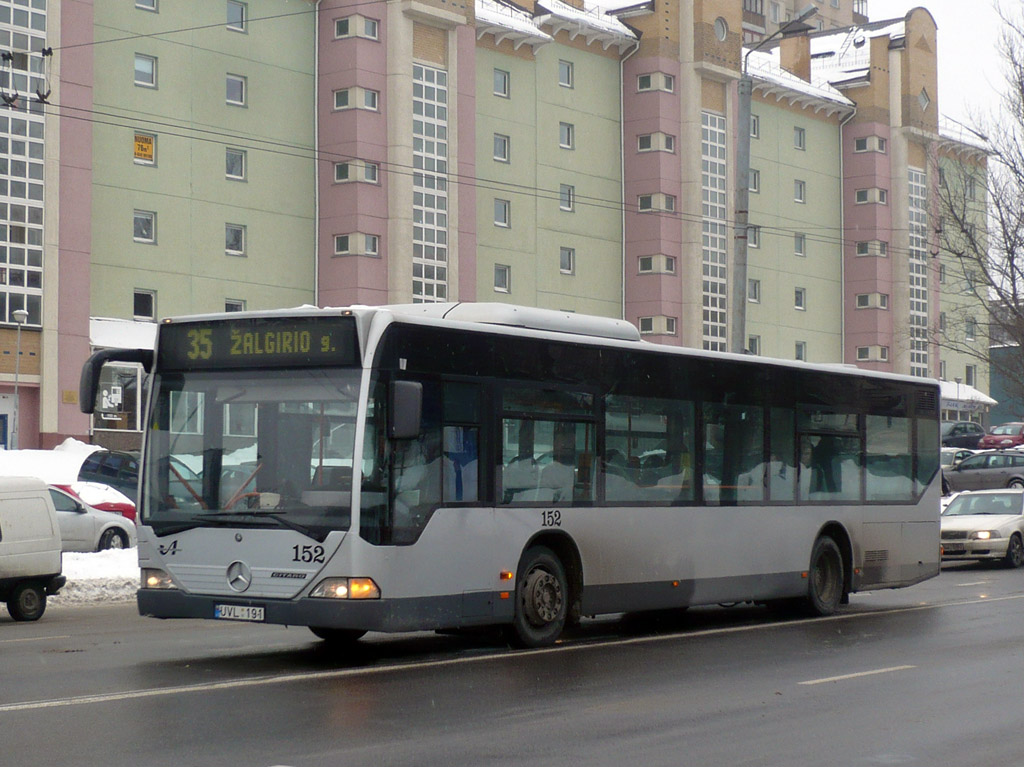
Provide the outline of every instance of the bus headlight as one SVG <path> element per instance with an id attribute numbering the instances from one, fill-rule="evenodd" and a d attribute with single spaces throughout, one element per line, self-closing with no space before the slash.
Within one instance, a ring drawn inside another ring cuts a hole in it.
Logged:
<path id="1" fill-rule="evenodd" d="M 143 568 L 141 571 L 141 588 L 146 589 L 174 589 L 176 588 L 168 573 L 159 569 Z"/>
<path id="2" fill-rule="evenodd" d="M 381 594 L 379 588 L 371 578 L 327 578 L 319 583 L 310 593 L 310 597 L 317 598 L 342 599 L 381 599 Z"/>

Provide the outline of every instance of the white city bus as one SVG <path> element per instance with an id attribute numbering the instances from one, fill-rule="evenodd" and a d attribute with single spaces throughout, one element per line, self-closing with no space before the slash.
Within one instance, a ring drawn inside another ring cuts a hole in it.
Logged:
<path id="1" fill-rule="evenodd" d="M 939 573 L 939 390 L 935 381 L 846 368 L 649 345 L 626 322 L 505 305 L 464 303 L 293 310 L 168 319 L 160 324 L 155 352 L 98 351 L 82 371 L 82 409 L 92 410 L 100 368 L 106 360 L 139 360 L 151 371 L 139 497 L 140 614 L 161 618 L 200 618 L 308 626 L 318 637 L 344 643 L 365 633 L 505 625 L 513 642 L 527 647 L 550 644 L 579 616 L 673 609 L 727 602 L 793 602 L 818 615 L 834 613 L 853 591 L 911 585 Z"/>

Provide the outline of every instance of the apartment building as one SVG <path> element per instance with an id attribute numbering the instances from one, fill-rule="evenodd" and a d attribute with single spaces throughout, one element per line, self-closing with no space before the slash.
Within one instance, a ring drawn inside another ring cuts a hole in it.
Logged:
<path id="1" fill-rule="evenodd" d="M 936 230 L 939 168 L 968 162 L 983 179 L 985 155 L 939 129 L 935 21 L 920 7 L 901 19 L 869 24 L 864 1 L 824 0 L 810 26 L 767 40 L 796 10 L 790 2 L 640 2 L 602 11 L 575 0 L 373 2 L 278 0 L 257 4 L 234 0 L 22 1 L 0 23 L 17 55 L 3 91 L 26 95 L 8 111 L 10 169 L 26 175 L 7 220 L 9 259 L 25 259 L 25 274 L 0 287 L 8 307 L 1 333 L 0 418 L 13 416 L 13 385 L 18 379 L 22 446 L 50 446 L 71 435 L 118 447 L 137 443 L 142 372 L 129 366 L 107 373 L 121 408 L 89 420 L 77 412 L 77 376 L 90 347 L 117 342 L 99 334 L 119 322 L 145 327 L 162 315 L 288 306 L 431 301 L 500 301 L 626 318 L 652 342 L 724 351 L 738 329 L 752 353 L 819 362 L 842 362 L 917 375 L 958 375 L 967 358 L 945 357 L 936 337 L 945 302 L 971 303 L 962 291 L 946 298 L 956 264 L 943 256 Z M 750 139 L 749 229 L 736 230 L 737 141 Z M 739 127 L 737 83 L 746 74 L 752 81 L 751 125 Z M 734 280 L 737 236 L 748 239 L 746 280 Z M 737 326 L 730 301 L 745 295 L 746 319 Z M 53 91 L 48 104 L 29 96 L 36 86 Z M 19 327 L 12 310 L 24 306 L 29 318 Z M 987 386 L 986 371 L 974 370 L 978 388 Z"/>

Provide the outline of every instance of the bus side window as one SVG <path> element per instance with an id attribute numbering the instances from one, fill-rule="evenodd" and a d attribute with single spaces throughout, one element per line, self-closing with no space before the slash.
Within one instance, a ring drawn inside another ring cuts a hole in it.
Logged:
<path id="1" fill-rule="evenodd" d="M 478 500 L 478 480 L 479 472 L 478 449 L 478 429 L 474 427 L 458 426 L 444 426 L 444 501 L 462 502 Z"/>

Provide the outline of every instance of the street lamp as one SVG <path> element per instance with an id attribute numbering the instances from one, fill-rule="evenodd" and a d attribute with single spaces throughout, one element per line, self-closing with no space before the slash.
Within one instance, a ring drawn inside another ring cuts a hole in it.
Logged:
<path id="1" fill-rule="evenodd" d="M 957 386 L 956 395 L 956 403 L 957 415 L 956 420 L 961 420 L 961 412 L 960 389 L 960 385 L 962 381 L 962 378 L 956 376 L 955 381 Z"/>
<path id="2" fill-rule="evenodd" d="M 734 252 L 734 265 L 732 305 L 732 328 L 731 351 L 741 354 L 746 350 L 746 321 L 748 246 L 751 103 L 753 82 L 747 70 L 749 56 L 773 39 L 799 25 L 818 12 L 816 5 L 807 5 L 797 17 L 779 27 L 776 31 L 748 50 L 743 58 L 741 75 L 737 87 L 738 98 L 737 139 Z"/>
<path id="3" fill-rule="evenodd" d="M 18 448 L 19 408 L 20 355 L 21 343 L 21 331 L 22 325 L 28 320 L 28 312 L 23 309 L 17 309 L 12 312 L 12 316 L 17 326 L 16 359 L 14 386 L 14 399 L 13 422 L 11 432 L 10 446 L 13 450 Z"/>

